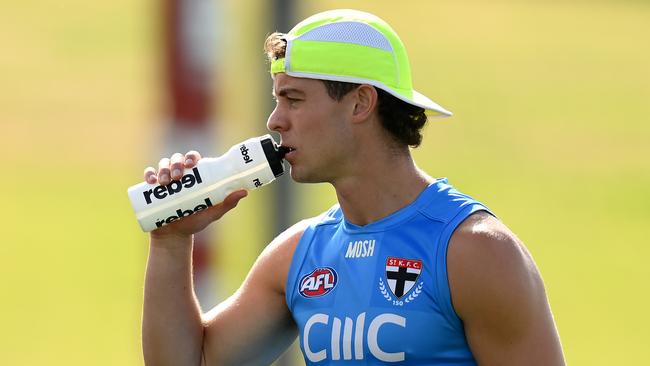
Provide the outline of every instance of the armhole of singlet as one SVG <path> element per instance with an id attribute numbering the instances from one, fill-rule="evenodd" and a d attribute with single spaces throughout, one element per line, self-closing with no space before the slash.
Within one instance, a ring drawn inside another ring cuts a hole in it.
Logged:
<path id="1" fill-rule="evenodd" d="M 464 332 L 462 321 L 453 306 L 450 287 L 448 279 L 447 256 L 449 243 L 451 237 L 458 226 L 473 213 L 480 211 L 485 211 L 490 214 L 493 215 L 489 209 L 480 203 L 472 203 L 459 211 L 445 226 L 440 235 L 436 253 L 436 285 L 438 302 L 445 317 L 448 321 L 457 331 Z"/>
<path id="2" fill-rule="evenodd" d="M 285 301 L 290 311 L 293 312 L 293 300 L 295 297 L 297 276 L 305 261 L 308 250 L 315 235 L 315 233 L 318 228 L 318 223 L 311 223 L 304 231 L 297 245 L 293 254 L 287 279 L 285 286 Z"/>

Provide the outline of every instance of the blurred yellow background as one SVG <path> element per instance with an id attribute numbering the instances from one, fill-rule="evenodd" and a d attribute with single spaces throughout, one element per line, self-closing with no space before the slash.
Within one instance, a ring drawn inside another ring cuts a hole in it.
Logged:
<path id="1" fill-rule="evenodd" d="M 297 14 L 300 19 L 316 11 L 339 7 L 352 7 L 376 13 L 396 29 L 409 50 L 416 88 L 456 113 L 453 119 L 432 121 L 426 129 L 424 144 L 414 152 L 420 166 L 434 176 L 447 176 L 456 187 L 487 204 L 528 245 L 544 278 L 569 365 L 650 365 L 650 265 L 650 84 L 650 3 L 643 1 L 367 1 L 302 1 Z M 141 365 L 140 332 L 143 280 L 148 237 L 140 231 L 126 196 L 126 188 L 140 181 L 143 166 L 156 164 L 162 114 L 159 3 L 118 0 L 107 2 L 27 0 L 4 4 L 0 13 L 0 154 L 4 173 L 0 183 L 2 202 L 0 212 L 0 365 Z M 263 131 L 270 98 L 270 81 L 262 82 L 266 69 L 261 43 L 271 30 L 266 1 L 227 1 L 221 7 L 228 20 L 226 48 L 219 50 L 221 98 L 219 140 L 224 148 Z M 273 235 L 258 208 L 271 200 L 269 187 L 256 191 L 216 227 L 219 238 L 220 292 L 224 297 L 239 285 L 264 241 Z M 296 186 L 296 217 L 316 214 L 335 202 L 330 186 Z M 250 222 L 259 223 L 259 230 L 250 230 Z"/>

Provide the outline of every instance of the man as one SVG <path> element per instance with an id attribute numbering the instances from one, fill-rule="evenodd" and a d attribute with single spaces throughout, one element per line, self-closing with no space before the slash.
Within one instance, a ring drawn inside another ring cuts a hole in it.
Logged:
<path id="1" fill-rule="evenodd" d="M 434 179 L 417 168 L 408 150 L 422 141 L 420 131 L 428 115 L 446 116 L 451 113 L 412 89 L 410 70 L 404 46 L 389 25 L 373 15 L 348 9 L 319 13 L 298 24 L 289 34 L 271 34 L 265 46 L 270 58 L 276 107 L 268 119 L 267 128 L 279 132 L 284 146 L 292 149 L 285 157 L 291 166 L 291 177 L 298 182 L 328 182 L 335 188 L 339 204 L 320 216 L 300 222 L 278 236 L 262 253 L 237 292 L 206 314 L 202 314 L 193 294 L 191 278 L 192 235 L 231 210 L 247 192 L 232 193 L 223 203 L 152 232 L 146 278 L 143 323 L 143 352 L 148 365 L 260 365 L 272 363 L 298 335 L 307 365 L 347 364 L 470 365 L 564 365 L 562 350 L 538 269 L 521 242 L 481 204 L 455 190 L 443 179 Z M 167 184 L 202 158 L 196 151 L 161 160 L 158 169 L 146 168 L 145 179 L 151 183 Z"/>

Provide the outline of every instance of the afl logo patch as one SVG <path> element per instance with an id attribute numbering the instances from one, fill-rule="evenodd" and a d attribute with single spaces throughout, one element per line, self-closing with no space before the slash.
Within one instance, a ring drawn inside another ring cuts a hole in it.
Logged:
<path id="1" fill-rule="evenodd" d="M 320 267 L 303 277 L 299 283 L 299 291 L 302 296 L 310 298 L 324 296 L 333 290 L 337 284 L 338 280 L 338 276 L 335 270 L 330 267 Z"/>

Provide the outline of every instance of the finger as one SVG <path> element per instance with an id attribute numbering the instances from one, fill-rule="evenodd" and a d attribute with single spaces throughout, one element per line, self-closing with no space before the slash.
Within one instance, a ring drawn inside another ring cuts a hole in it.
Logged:
<path id="1" fill-rule="evenodd" d="M 188 168 L 192 168 L 201 158 L 201 157 L 200 153 L 194 150 L 190 151 L 185 154 L 185 167 Z"/>
<path id="2" fill-rule="evenodd" d="M 212 220 L 216 220 L 222 217 L 226 213 L 237 206 L 238 202 L 249 194 L 246 190 L 240 190 L 232 193 L 227 196 L 223 202 L 219 205 L 221 209 L 215 210 L 213 215 Z"/>
<path id="3" fill-rule="evenodd" d="M 151 184 L 155 184 L 157 181 L 156 170 L 152 167 L 147 167 L 144 171 L 144 178 L 147 183 Z"/>
<path id="4" fill-rule="evenodd" d="M 239 190 L 229 194 L 224 200 L 224 205 L 230 209 L 234 208 L 238 203 L 239 201 L 248 195 L 248 191 L 244 190 Z"/>
<path id="5" fill-rule="evenodd" d="M 175 180 L 179 180 L 183 176 L 184 162 L 184 157 L 183 155 L 179 153 L 174 153 L 176 154 L 173 154 L 170 161 L 171 179 Z"/>
<path id="6" fill-rule="evenodd" d="M 170 159 L 166 158 L 162 158 L 164 159 L 161 159 L 158 165 L 158 182 L 162 185 L 166 185 L 171 182 L 170 173 Z"/>

